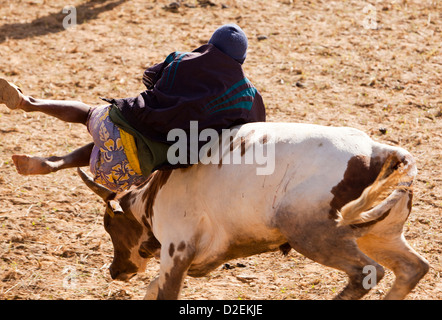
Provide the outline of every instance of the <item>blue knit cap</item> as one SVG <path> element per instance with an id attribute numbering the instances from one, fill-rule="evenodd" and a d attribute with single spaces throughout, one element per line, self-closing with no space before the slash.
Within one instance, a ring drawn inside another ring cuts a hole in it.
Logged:
<path id="1" fill-rule="evenodd" d="M 218 48 L 219 50 L 228 55 L 241 64 L 245 61 L 247 52 L 248 42 L 247 37 L 242 29 L 238 25 L 234 24 L 227 24 L 218 28 L 213 34 L 209 42 L 211 44 Z"/>

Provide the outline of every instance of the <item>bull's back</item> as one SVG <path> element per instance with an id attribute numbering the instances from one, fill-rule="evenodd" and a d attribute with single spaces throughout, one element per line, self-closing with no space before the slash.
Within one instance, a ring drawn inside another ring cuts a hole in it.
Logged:
<path id="1" fill-rule="evenodd" d="M 162 197 L 170 204 L 166 207 L 185 208 L 188 215 L 191 210 L 197 216 L 204 214 L 223 225 L 230 225 L 234 222 L 234 228 L 241 229 L 251 221 L 270 226 L 275 208 L 292 200 L 300 208 L 308 208 L 324 206 L 333 199 L 332 189 L 342 181 L 349 165 L 355 164 L 351 174 L 358 175 L 358 171 L 367 167 L 372 176 L 379 172 L 378 166 L 371 159 L 378 157 L 374 153 L 374 146 L 380 150 L 380 144 L 375 143 L 364 133 L 353 128 L 337 127 L 328 127 L 316 125 L 291 123 L 266 123 L 252 123 L 240 126 L 235 138 L 232 143 L 235 148 L 248 148 L 242 151 L 243 162 L 239 164 L 227 164 L 222 160 L 215 164 L 195 165 L 187 169 L 174 170 L 168 182 L 160 192 L 159 197 Z M 250 165 L 245 163 L 246 153 L 253 148 L 263 150 L 267 163 L 263 164 L 262 157 L 255 157 Z M 259 174 L 258 169 L 267 167 L 273 169 L 265 174 Z M 385 145 L 386 155 L 389 147 Z M 360 181 L 361 187 L 366 183 Z M 246 141 L 240 137 L 246 137 Z M 380 157 L 377 161 L 382 162 Z"/>

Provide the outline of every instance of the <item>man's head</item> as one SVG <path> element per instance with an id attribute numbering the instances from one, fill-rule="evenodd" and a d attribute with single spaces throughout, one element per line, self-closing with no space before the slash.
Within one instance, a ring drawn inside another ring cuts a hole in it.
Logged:
<path id="1" fill-rule="evenodd" d="M 245 61 L 247 52 L 248 42 L 247 37 L 242 29 L 238 25 L 234 24 L 227 24 L 218 28 L 213 34 L 209 42 L 211 44 L 218 48 L 219 50 L 228 55 L 241 64 Z"/>

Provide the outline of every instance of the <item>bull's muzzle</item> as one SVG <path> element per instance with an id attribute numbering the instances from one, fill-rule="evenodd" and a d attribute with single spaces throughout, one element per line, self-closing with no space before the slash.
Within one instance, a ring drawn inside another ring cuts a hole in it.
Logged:
<path id="1" fill-rule="evenodd" d="M 124 281 L 128 281 L 137 274 L 135 273 L 127 273 L 122 271 L 118 268 L 113 265 L 112 264 L 109 268 L 110 274 L 112 279 L 115 280 Z"/>

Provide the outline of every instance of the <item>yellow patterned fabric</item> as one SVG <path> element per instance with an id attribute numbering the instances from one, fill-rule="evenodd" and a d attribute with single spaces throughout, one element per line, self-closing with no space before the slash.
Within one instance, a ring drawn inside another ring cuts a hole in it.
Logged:
<path id="1" fill-rule="evenodd" d="M 88 122 L 88 129 L 93 138 L 95 145 L 91 155 L 90 166 L 91 171 L 94 175 L 94 180 L 99 183 L 116 192 L 120 192 L 127 189 L 134 184 L 144 181 L 146 178 L 142 176 L 138 160 L 136 156 L 137 152 L 134 139 L 127 133 L 115 126 L 109 117 L 109 112 L 110 106 L 102 106 L 94 109 Z"/>
<path id="2" fill-rule="evenodd" d="M 138 158 L 138 152 L 134 137 L 132 135 L 121 129 L 120 130 L 120 134 L 124 149 L 130 165 L 136 173 L 141 175 L 142 174 L 139 161 Z"/>

